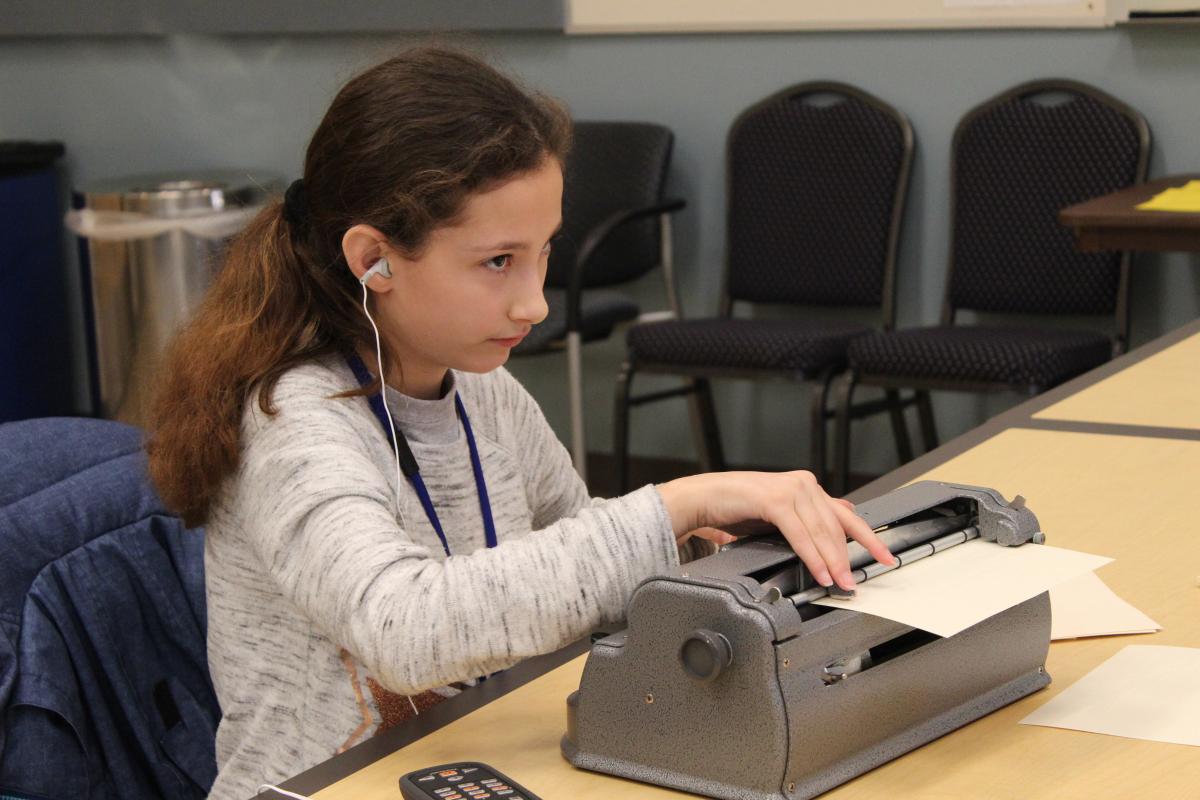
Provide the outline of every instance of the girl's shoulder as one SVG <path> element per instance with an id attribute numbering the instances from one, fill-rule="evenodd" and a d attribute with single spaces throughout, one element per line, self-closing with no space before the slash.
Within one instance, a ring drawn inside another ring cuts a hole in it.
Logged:
<path id="1" fill-rule="evenodd" d="M 270 390 L 269 405 L 276 412 L 270 415 L 262 410 L 260 400 L 265 387 L 259 386 L 246 406 L 244 423 L 249 429 L 246 433 L 253 433 L 265 425 L 295 424 L 300 423 L 319 425 L 321 421 L 343 425 L 350 420 L 356 421 L 370 411 L 361 397 L 340 397 L 341 394 L 355 388 L 357 383 L 348 365 L 336 355 L 312 359 L 293 366 L 281 374 Z"/>
<path id="2" fill-rule="evenodd" d="M 276 385 L 275 393 L 289 398 L 328 397 L 353 389 L 358 385 L 351 370 L 343 358 L 335 355 L 327 355 L 305 361 L 290 368 L 281 375 Z"/>

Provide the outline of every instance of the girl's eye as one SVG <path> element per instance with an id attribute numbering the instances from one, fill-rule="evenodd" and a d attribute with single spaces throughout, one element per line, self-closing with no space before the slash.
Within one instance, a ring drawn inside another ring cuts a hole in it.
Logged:
<path id="1" fill-rule="evenodd" d="M 484 262 L 485 266 L 496 271 L 503 271 L 511 264 L 512 258 L 511 254 L 503 254 L 491 258 Z"/>

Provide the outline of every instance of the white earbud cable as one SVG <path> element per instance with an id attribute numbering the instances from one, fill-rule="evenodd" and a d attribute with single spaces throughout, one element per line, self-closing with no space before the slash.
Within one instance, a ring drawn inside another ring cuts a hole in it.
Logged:
<path id="1" fill-rule="evenodd" d="M 366 282 L 362 282 L 363 300 L 362 304 L 364 312 L 374 331 L 379 379 L 381 387 L 380 392 L 385 414 L 395 436 L 399 435 L 390 413 L 386 399 L 386 385 L 382 360 L 382 350 L 380 332 L 369 310 L 368 303 L 368 290 Z M 400 516 L 400 491 L 404 481 L 402 473 L 398 447 L 394 447 L 396 471 L 396 485 L 395 508 L 397 520 Z M 411 696 L 406 696 L 415 716 L 419 716 L 419 711 Z"/>
<path id="2" fill-rule="evenodd" d="M 369 310 L 368 303 L 368 289 L 366 283 L 362 283 L 363 298 L 362 303 L 365 314 L 372 327 L 375 339 L 380 392 L 385 414 L 394 436 L 396 435 L 396 428 L 386 401 L 386 386 L 382 361 L 382 349 L 380 332 Z M 396 485 L 395 508 L 398 519 L 400 515 L 400 488 L 404 484 L 398 447 L 394 447 L 396 474 Z"/>
<path id="3" fill-rule="evenodd" d="M 265 790 L 274 792 L 296 800 L 312 800 L 307 796 L 291 792 L 270 784 L 262 784 L 257 788 L 256 792 L 261 793 Z"/>

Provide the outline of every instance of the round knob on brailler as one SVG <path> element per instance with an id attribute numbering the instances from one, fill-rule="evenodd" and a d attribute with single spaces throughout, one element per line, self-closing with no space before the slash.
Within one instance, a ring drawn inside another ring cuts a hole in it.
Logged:
<path id="1" fill-rule="evenodd" d="M 732 663 L 732 648 L 727 638 L 721 634 L 705 629 L 697 629 L 688 635 L 680 649 L 680 660 L 686 672 L 692 677 L 702 682 L 709 682 L 717 678 L 725 667 Z"/>

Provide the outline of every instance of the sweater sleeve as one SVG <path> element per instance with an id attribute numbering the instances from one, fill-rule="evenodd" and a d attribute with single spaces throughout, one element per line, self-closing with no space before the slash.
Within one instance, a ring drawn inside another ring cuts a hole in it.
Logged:
<path id="1" fill-rule="evenodd" d="M 332 640 L 352 653 L 390 690 L 409 694 L 505 668 L 520 660 L 558 648 L 622 614 L 628 598 L 641 579 L 674 566 L 678 558 L 667 514 L 657 490 L 650 486 L 621 498 L 584 506 L 533 535 L 502 542 L 499 546 L 441 560 L 413 541 L 398 524 L 393 508 L 393 479 L 372 461 L 364 426 L 372 420 L 353 405 L 365 401 L 277 391 L 278 414 L 267 417 L 252 403 L 244 435 L 243 456 L 235 490 L 253 546 L 269 578 Z"/>

